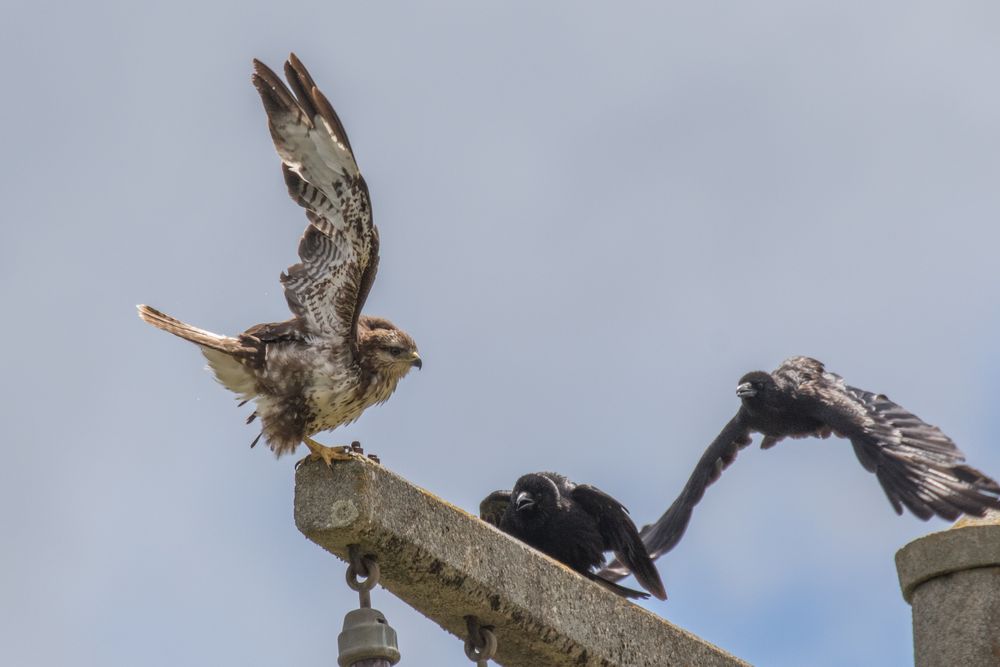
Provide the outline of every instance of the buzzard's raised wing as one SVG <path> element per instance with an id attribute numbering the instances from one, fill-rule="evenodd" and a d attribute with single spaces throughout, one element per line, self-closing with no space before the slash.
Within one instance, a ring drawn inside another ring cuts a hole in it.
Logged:
<path id="1" fill-rule="evenodd" d="M 356 352 L 358 317 L 375 277 L 378 261 L 378 234 L 373 222 L 368 188 L 360 173 L 343 126 L 332 107 L 296 56 L 291 54 L 284 69 L 292 91 L 264 64 L 255 59 L 252 80 L 262 99 L 275 147 L 282 161 L 282 169 L 290 196 L 306 210 L 309 223 L 298 245 L 301 263 L 291 266 L 281 278 L 289 308 L 300 321 L 303 334 L 342 341 Z"/>

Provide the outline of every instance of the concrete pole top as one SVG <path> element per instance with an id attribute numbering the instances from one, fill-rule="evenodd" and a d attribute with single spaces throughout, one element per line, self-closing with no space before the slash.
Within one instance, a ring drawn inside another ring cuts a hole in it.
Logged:
<path id="1" fill-rule="evenodd" d="M 895 558 L 902 593 L 905 600 L 910 604 L 915 589 L 926 581 L 958 571 L 976 568 L 1000 566 L 1000 511 L 991 511 L 983 518 L 964 518 L 955 523 L 950 529 L 930 534 L 912 541 L 897 552 Z"/>
<path id="2" fill-rule="evenodd" d="M 482 625 L 490 625 L 498 641 L 497 663 L 510 666 L 593 667 L 748 667 L 746 663 L 597 585 L 572 570 L 376 464 L 361 458 L 329 467 L 308 460 L 296 472 L 295 519 L 299 530 L 309 539 L 344 560 L 350 544 L 358 544 L 364 552 L 378 556 L 382 586 L 457 637 L 464 638 L 468 632 L 466 615 L 475 616 Z"/>

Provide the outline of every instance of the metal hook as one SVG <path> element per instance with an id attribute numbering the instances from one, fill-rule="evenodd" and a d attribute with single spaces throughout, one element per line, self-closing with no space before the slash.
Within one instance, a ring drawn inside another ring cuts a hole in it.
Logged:
<path id="1" fill-rule="evenodd" d="M 478 667 L 486 667 L 497 651 L 497 640 L 493 631 L 493 626 L 481 626 L 477 617 L 472 615 L 464 616 L 469 634 L 464 645 L 465 654 L 470 661 L 476 662 Z"/>

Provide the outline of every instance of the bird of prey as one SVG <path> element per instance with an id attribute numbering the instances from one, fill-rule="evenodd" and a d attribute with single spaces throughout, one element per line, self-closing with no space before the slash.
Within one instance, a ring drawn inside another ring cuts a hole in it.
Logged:
<path id="1" fill-rule="evenodd" d="M 604 551 L 612 551 L 635 575 L 641 585 L 660 600 L 667 598 L 660 578 L 625 507 L 612 497 L 593 486 L 574 483 L 557 473 L 543 472 L 527 474 L 519 478 L 511 491 L 494 491 L 479 504 L 481 518 L 536 549 L 565 564 L 584 576 L 622 596 L 630 598 L 649 598 L 646 593 L 615 584 L 594 574 L 592 568 L 604 565 Z"/>
<path id="2" fill-rule="evenodd" d="M 256 325 L 235 337 L 220 335 L 187 324 L 146 305 L 138 306 L 140 317 L 148 323 L 198 345 L 218 381 L 243 401 L 256 403 L 247 423 L 259 416 L 262 429 L 252 446 L 262 437 L 277 456 L 292 452 L 303 441 L 315 457 L 330 462 L 350 458 L 345 447 L 324 447 L 310 436 L 356 420 L 367 407 L 386 401 L 409 370 L 423 365 L 412 337 L 384 318 L 360 314 L 376 275 L 379 257 L 379 233 L 373 222 L 369 193 L 340 118 L 294 53 L 283 66 L 291 90 L 264 64 L 254 59 L 252 81 L 261 98 L 289 194 L 305 210 L 308 222 L 298 247 L 300 260 L 279 277 L 293 318 L 282 322 Z"/>
<path id="3" fill-rule="evenodd" d="M 802 356 L 787 359 L 773 372 L 754 371 L 740 378 L 736 391 L 743 405 L 706 450 L 679 496 L 655 523 L 644 527 L 641 534 L 652 559 L 672 549 L 682 537 L 695 505 L 701 500 L 706 488 L 720 477 L 722 470 L 732 463 L 740 449 L 750 444 L 752 431 L 762 434 L 761 448 L 768 449 L 784 438 L 828 437 L 832 434 L 849 440 L 863 468 L 875 474 L 893 509 L 900 515 L 905 508 L 924 521 L 935 515 L 952 521 L 961 515 L 983 516 L 988 510 L 1000 508 L 1000 485 L 985 474 L 964 464 L 964 455 L 942 431 L 920 419 L 885 396 L 847 385 L 840 376 L 826 370 L 820 361 Z M 598 574 L 615 580 L 626 575 L 630 567 L 618 561 Z"/>

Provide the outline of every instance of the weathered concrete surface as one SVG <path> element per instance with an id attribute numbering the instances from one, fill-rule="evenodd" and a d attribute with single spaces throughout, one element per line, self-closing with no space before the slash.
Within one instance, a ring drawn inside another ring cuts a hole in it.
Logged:
<path id="1" fill-rule="evenodd" d="M 479 519 L 417 487 L 376 464 L 360 459 L 328 468 L 321 463 L 305 462 L 296 474 L 295 515 L 297 528 L 308 538 L 344 560 L 348 545 L 355 543 L 378 557 L 384 587 L 457 637 L 465 639 L 465 615 L 476 615 L 484 625 L 494 625 L 498 643 L 496 662 L 503 665 L 533 667 L 572 665 L 727 667 L 747 664 L 643 609 L 590 582 L 568 568 L 509 537 Z"/>
<path id="2" fill-rule="evenodd" d="M 1000 664 L 1000 513 L 993 513 L 983 520 L 963 519 L 949 530 L 931 534 L 913 541 L 896 553 L 897 569 L 904 598 L 911 604 L 913 617 L 915 666 L 920 667 L 995 667 Z"/>

